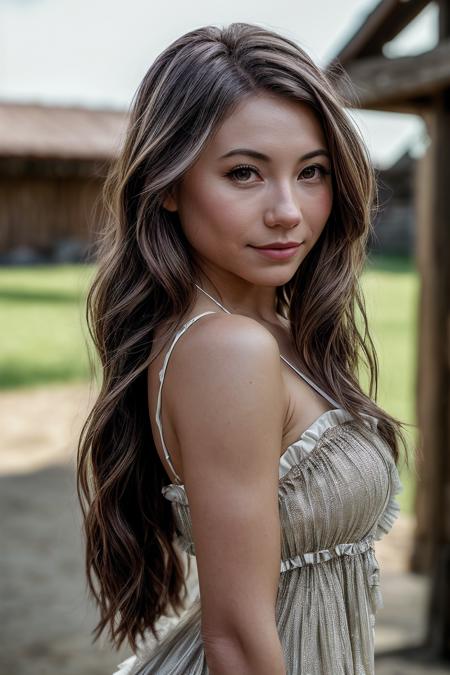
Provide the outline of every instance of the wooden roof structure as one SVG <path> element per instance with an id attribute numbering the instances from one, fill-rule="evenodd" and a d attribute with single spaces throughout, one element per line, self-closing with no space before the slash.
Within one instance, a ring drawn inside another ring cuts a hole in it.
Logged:
<path id="1" fill-rule="evenodd" d="M 117 156 L 128 115 L 124 111 L 70 107 L 0 102 L 0 158 L 36 158 L 65 160 L 112 160 Z"/>
<path id="2" fill-rule="evenodd" d="M 433 49 L 417 55 L 388 58 L 383 54 L 383 46 L 394 38 L 429 4 L 429 0 L 381 0 L 368 16 L 360 28 L 339 51 L 327 68 L 328 74 L 347 100 L 356 107 L 377 110 L 420 114 L 424 118 L 431 141 L 425 155 L 419 162 L 416 184 L 417 240 L 416 258 L 421 281 L 419 308 L 419 360 L 416 380 L 417 388 L 416 405 L 419 433 L 416 461 L 417 471 L 416 511 L 417 523 L 411 568 L 431 575 L 431 593 L 428 611 L 428 629 L 422 652 L 428 658 L 450 661 L 450 359 L 450 192 L 448 184 L 450 173 L 450 0 L 435 0 L 438 10 L 438 44 Z M 356 100 L 352 96 L 352 90 L 356 90 Z"/>
<path id="3" fill-rule="evenodd" d="M 337 64 L 341 64 L 350 78 L 358 96 L 357 107 L 387 111 L 420 114 L 430 108 L 430 99 L 445 88 L 450 86 L 450 39 L 444 36 L 435 48 L 421 54 L 392 58 L 388 58 L 382 54 L 383 45 L 396 37 L 429 4 L 431 0 L 383 0 L 369 14 L 360 28 L 337 53 L 328 67 L 330 74 Z M 448 2 L 443 2 L 440 11 L 441 32 L 445 32 L 445 23 L 448 23 Z"/>

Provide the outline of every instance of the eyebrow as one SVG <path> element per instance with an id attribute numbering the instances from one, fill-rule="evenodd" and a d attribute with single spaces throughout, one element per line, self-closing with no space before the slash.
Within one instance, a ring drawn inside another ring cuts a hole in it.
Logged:
<path id="1" fill-rule="evenodd" d="M 227 158 L 231 156 L 238 155 L 245 155 L 264 161 L 270 161 L 270 157 L 260 152 L 247 148 L 237 148 L 228 152 L 220 157 L 219 159 Z M 322 148 L 317 149 L 309 152 L 299 158 L 299 161 L 303 161 L 320 155 L 327 156 L 325 157 L 330 158 L 330 154 L 327 150 Z"/>

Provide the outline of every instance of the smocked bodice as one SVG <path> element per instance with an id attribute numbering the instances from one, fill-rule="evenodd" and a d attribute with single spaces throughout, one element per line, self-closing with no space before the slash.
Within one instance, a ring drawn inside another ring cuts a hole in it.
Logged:
<path id="1" fill-rule="evenodd" d="M 285 571 L 295 565 L 299 566 L 310 554 L 316 556 L 317 563 L 333 556 L 347 554 L 352 550 L 369 549 L 375 537 L 380 537 L 400 509 L 393 499 L 401 487 L 397 471 L 389 448 L 378 434 L 376 418 L 365 414 L 364 421 L 356 420 L 343 408 L 326 411 L 303 433 L 300 439 L 289 446 L 279 460 L 279 511 L 282 528 L 280 572 Z M 170 484 L 162 489 L 162 493 L 172 504 L 179 542 L 184 551 L 195 555 L 188 498 L 183 485 Z"/>

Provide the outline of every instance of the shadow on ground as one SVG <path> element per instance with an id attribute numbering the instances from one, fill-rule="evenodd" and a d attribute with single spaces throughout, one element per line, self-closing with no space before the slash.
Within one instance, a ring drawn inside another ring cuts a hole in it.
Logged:
<path id="1" fill-rule="evenodd" d="M 0 582 L 2 602 L 0 608 L 1 639 L 0 648 L 0 672 L 9 675 L 103 675 L 113 672 L 117 663 L 130 653 L 125 650 L 116 655 L 108 645 L 91 644 L 90 633 L 96 622 L 96 612 L 88 600 L 85 588 L 80 516 L 75 494 L 74 475 L 72 467 L 53 466 L 34 473 L 0 477 L 1 539 L 4 543 L 2 556 Z"/>

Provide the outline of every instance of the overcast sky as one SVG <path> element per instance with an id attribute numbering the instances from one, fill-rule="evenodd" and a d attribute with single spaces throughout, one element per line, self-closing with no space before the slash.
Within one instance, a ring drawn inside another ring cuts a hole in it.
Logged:
<path id="1" fill-rule="evenodd" d="M 223 0 L 174 0 L 166 2 L 147 0 L 5 0 L 0 0 L 0 100 L 83 105 L 97 107 L 127 108 L 138 85 L 152 61 L 171 41 L 191 29 L 206 24 L 224 25 L 234 21 L 256 23 L 275 30 L 299 43 L 321 65 L 325 65 L 339 48 L 358 27 L 378 0 Z M 355 118 L 369 146 L 374 160 L 380 165 L 389 165 L 412 143 L 417 150 L 422 144 L 416 140 L 424 137 L 421 120 L 412 116 L 371 112 L 357 112 Z M 393 56 L 422 51 L 433 47 L 436 37 L 436 8 L 432 5 L 397 40 L 386 47 L 386 55 Z"/>

